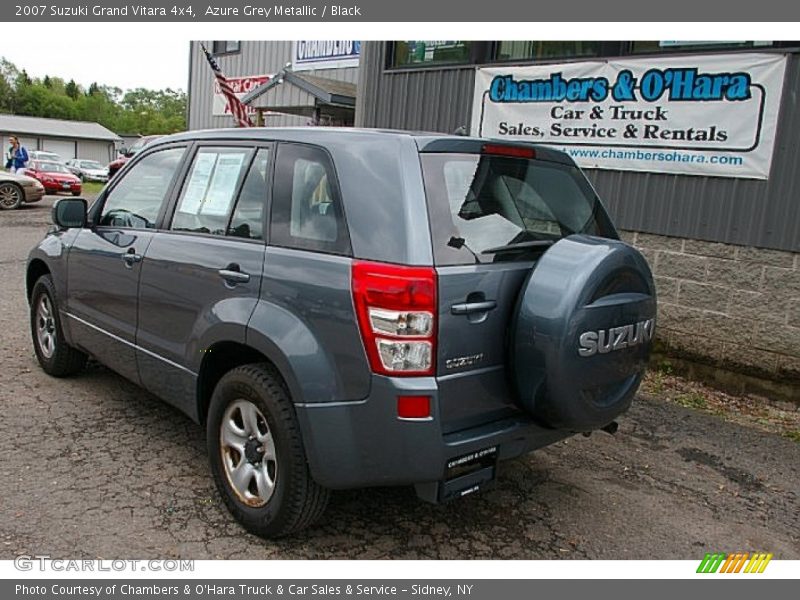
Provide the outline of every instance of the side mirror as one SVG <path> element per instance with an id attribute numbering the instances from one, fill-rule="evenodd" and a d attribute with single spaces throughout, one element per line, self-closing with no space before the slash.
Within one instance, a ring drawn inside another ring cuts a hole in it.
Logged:
<path id="1" fill-rule="evenodd" d="M 123 156 L 127 156 L 128 150 L 129 149 L 125 146 L 121 146 L 118 150 L 118 153 Z"/>
<path id="2" fill-rule="evenodd" d="M 52 209 L 52 220 L 54 224 L 60 228 L 82 228 L 86 226 L 87 222 L 87 201 L 82 198 L 62 198 L 55 203 Z"/>

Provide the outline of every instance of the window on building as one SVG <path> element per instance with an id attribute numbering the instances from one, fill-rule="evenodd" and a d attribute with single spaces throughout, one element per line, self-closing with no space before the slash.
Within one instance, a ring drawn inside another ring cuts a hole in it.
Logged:
<path id="1" fill-rule="evenodd" d="M 548 60 L 553 59 L 598 56 L 600 52 L 601 41 L 515 41 L 505 40 L 497 43 L 494 58 L 499 61 L 510 60 Z"/>
<path id="2" fill-rule="evenodd" d="M 392 66 L 397 67 L 454 63 L 465 63 L 470 61 L 472 48 L 475 43 L 470 41 L 394 41 L 393 45 Z"/>
<path id="3" fill-rule="evenodd" d="M 213 54 L 218 54 L 235 53 L 240 51 L 240 41 L 212 41 L 212 50 Z"/>
<path id="4" fill-rule="evenodd" d="M 633 41 L 630 48 L 631 54 L 654 53 L 664 52 L 691 51 L 763 47 L 769 47 L 773 46 L 773 41 Z"/>

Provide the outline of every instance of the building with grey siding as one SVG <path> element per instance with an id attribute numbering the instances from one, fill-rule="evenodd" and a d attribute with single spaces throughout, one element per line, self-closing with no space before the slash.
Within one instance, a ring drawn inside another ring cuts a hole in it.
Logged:
<path id="1" fill-rule="evenodd" d="M 767 95 L 780 88 L 781 76 L 778 72 L 766 97 L 776 105 L 761 116 L 777 122 L 770 166 L 760 178 L 715 175 L 670 173 L 658 168 L 638 170 L 583 167 L 626 239 L 642 250 L 654 271 L 659 297 L 659 337 L 666 351 L 692 359 L 711 375 L 724 377 L 727 369 L 754 376 L 737 378 L 738 384 L 755 389 L 778 389 L 795 399 L 800 399 L 800 101 L 800 42 L 747 42 L 720 44 L 669 42 L 508 42 L 404 41 L 400 42 L 363 42 L 356 114 L 356 126 L 452 132 L 460 127 L 475 130 L 476 81 L 482 69 L 556 64 L 550 73 L 566 72 L 573 66 L 615 64 L 630 60 L 651 66 L 686 64 L 733 65 L 767 62 L 774 56 L 786 58 L 781 91 Z M 752 52 L 764 57 L 753 60 Z"/>
<path id="2" fill-rule="evenodd" d="M 212 42 L 219 64 L 228 77 L 268 77 L 246 82 L 240 96 L 265 113 L 263 125 L 321 125 L 313 109 L 347 91 L 314 84 L 314 76 L 357 85 L 354 116 L 355 126 L 443 132 L 467 131 L 492 138 L 520 129 L 517 139 L 553 144 L 568 151 L 582 167 L 610 211 L 624 239 L 641 249 L 653 269 L 659 293 L 659 338 L 664 351 L 690 360 L 709 375 L 727 378 L 726 371 L 737 371 L 737 384 L 753 390 L 771 389 L 800 400 L 800 102 L 800 42 L 702 42 L 370 41 L 360 44 L 357 68 L 334 60 L 320 69 L 297 68 L 297 54 L 292 42 Z M 231 116 L 214 115 L 213 78 L 197 41 L 190 50 L 189 128 L 233 126 Z M 545 137 L 555 120 L 540 107 L 560 104 L 572 96 L 588 105 L 582 120 L 560 114 L 561 131 L 589 135 L 592 129 L 618 130 L 614 145 L 604 150 L 595 139 L 554 141 Z M 626 106 L 642 106 L 641 98 L 651 95 L 637 121 L 621 110 L 621 124 L 609 123 L 611 106 L 604 104 L 605 117 L 592 122 L 589 110 L 604 93 Z M 622 139 L 628 125 L 651 137 L 638 146 Z M 672 130 L 660 121 L 667 116 L 685 124 Z M 492 113 L 511 115 L 497 125 L 489 125 Z M 625 71 L 631 71 L 635 84 L 625 88 Z M 613 158 L 580 158 L 598 151 Z M 307 75 L 305 83 L 291 74 Z"/>
<path id="3" fill-rule="evenodd" d="M 16 135 L 28 150 L 43 150 L 57 153 L 65 160 L 76 158 L 94 160 L 104 164 L 116 158 L 115 144 L 119 142 L 121 138 L 98 123 L 13 115 L 0 114 L 0 131 L 5 143 L 10 135 Z"/>
<path id="4" fill-rule="evenodd" d="M 202 49 L 202 44 L 209 50 L 240 98 L 253 109 L 252 122 L 266 126 L 353 125 L 354 118 L 360 42 L 352 41 L 192 41 L 190 45 L 190 59 L 188 93 L 188 129 L 203 129 L 235 126 L 233 119 L 226 111 L 224 100 L 216 87 L 214 77 Z"/>

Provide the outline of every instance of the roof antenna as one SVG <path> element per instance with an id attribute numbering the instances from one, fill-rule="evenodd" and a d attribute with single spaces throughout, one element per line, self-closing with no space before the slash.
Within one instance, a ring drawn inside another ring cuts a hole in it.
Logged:
<path id="1" fill-rule="evenodd" d="M 453 131 L 453 135 L 462 136 L 467 136 L 468 134 L 466 126 L 462 125 Z"/>

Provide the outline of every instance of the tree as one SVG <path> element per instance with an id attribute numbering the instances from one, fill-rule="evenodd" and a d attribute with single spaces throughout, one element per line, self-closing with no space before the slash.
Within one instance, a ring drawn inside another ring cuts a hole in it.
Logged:
<path id="1" fill-rule="evenodd" d="M 150 90 L 141 88 L 124 92 L 119 88 L 93 82 L 85 92 L 73 79 L 65 83 L 63 79 L 49 74 L 40 79 L 31 79 L 25 70 L 20 70 L 4 58 L 0 58 L 0 112 L 33 116 L 97 122 L 117 133 L 164 134 L 185 130 L 186 95 L 181 90 Z"/>
<path id="2" fill-rule="evenodd" d="M 29 86 L 32 85 L 32 82 L 26 71 L 24 69 L 20 72 L 19 72 L 16 78 L 16 86 L 19 87 Z"/>
<path id="3" fill-rule="evenodd" d="M 65 88 L 65 92 L 67 96 L 68 96 L 74 100 L 76 100 L 80 94 L 80 90 L 74 80 L 70 79 L 70 81 L 66 84 Z"/>

